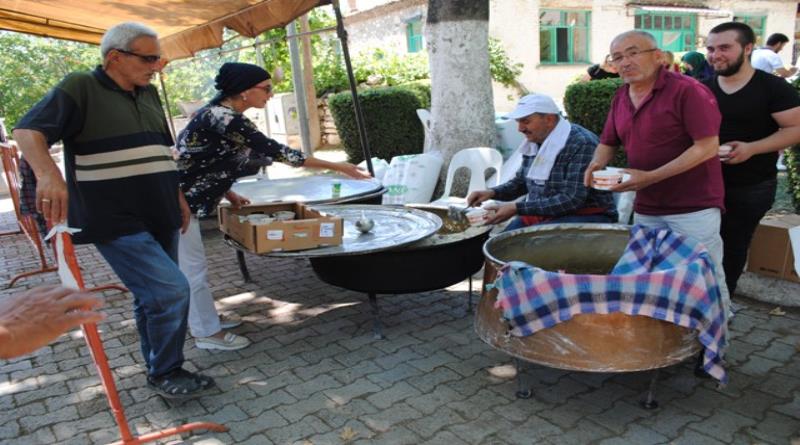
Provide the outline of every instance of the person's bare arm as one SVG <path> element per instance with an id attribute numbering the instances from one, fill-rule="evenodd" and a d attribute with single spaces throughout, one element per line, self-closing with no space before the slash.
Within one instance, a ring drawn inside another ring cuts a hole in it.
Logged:
<path id="1" fill-rule="evenodd" d="M 792 76 L 798 71 L 798 67 L 793 67 L 789 69 L 788 69 L 784 67 L 779 67 L 781 68 L 776 69 L 774 73 L 779 76 L 782 77 L 787 78 Z"/>
<path id="2" fill-rule="evenodd" d="M 495 210 L 495 213 L 484 222 L 488 225 L 494 224 L 498 224 L 503 222 L 517 215 L 517 204 L 512 202 L 496 206 L 497 207 L 487 207 L 488 210 Z"/>
<path id="3" fill-rule="evenodd" d="M 486 201 L 493 198 L 495 194 L 494 190 L 489 189 L 487 190 L 474 191 L 469 194 L 467 198 L 467 206 L 470 207 L 477 206 Z"/>
<path id="4" fill-rule="evenodd" d="M 712 136 L 699 140 L 695 140 L 693 145 L 686 150 L 678 157 L 656 169 L 650 171 L 646 171 L 634 169 L 623 169 L 626 173 L 630 174 L 630 179 L 609 189 L 614 192 L 621 192 L 638 190 L 689 170 L 706 161 L 718 155 L 719 145 L 718 136 Z"/>
<path id="5" fill-rule="evenodd" d="M 373 177 L 366 171 L 361 169 L 355 165 L 345 162 L 338 163 L 326 161 L 315 157 L 307 157 L 302 166 L 315 169 L 328 169 L 336 171 L 356 179 L 369 179 Z"/>
<path id="6" fill-rule="evenodd" d="M 89 293 L 55 286 L 43 286 L 10 296 L 0 298 L 0 358 L 6 359 L 29 353 L 46 345 L 65 332 L 84 323 L 91 323 L 103 320 L 104 314 L 92 310 L 102 305 L 102 299 Z"/>
<path id="7" fill-rule="evenodd" d="M 249 199 L 232 191 L 233 190 L 228 190 L 224 195 L 227 200 L 231 203 L 231 207 L 235 209 L 242 208 L 240 207 L 248 205 L 252 202 Z"/>
<path id="8" fill-rule="evenodd" d="M 179 207 L 181 215 L 181 222 L 180 233 L 184 234 L 188 229 L 192 215 L 191 210 L 189 206 L 181 189 L 178 187 L 178 195 Z"/>
<path id="9" fill-rule="evenodd" d="M 36 203 L 37 211 L 43 215 L 48 222 L 56 224 L 66 219 L 67 215 L 68 201 L 67 187 L 61 172 L 49 153 L 49 148 L 45 135 L 36 130 L 16 129 L 13 133 L 14 138 L 20 150 L 27 161 L 31 166 L 37 178 Z"/>
<path id="10" fill-rule="evenodd" d="M 725 143 L 733 147 L 729 157 L 725 162 L 728 164 L 737 164 L 750 159 L 753 155 L 777 151 L 794 145 L 800 143 L 800 107 L 793 108 L 772 114 L 773 119 L 778 123 L 780 129 L 769 136 L 759 140 L 750 142 L 732 141 Z"/>

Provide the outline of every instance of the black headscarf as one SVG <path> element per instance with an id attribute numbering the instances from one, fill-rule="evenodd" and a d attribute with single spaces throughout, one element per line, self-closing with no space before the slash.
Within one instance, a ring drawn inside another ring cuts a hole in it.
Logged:
<path id="1" fill-rule="evenodd" d="M 217 104 L 224 99 L 235 95 L 253 87 L 259 83 L 271 78 L 269 73 L 259 66 L 245 63 L 227 62 L 221 66 L 215 80 L 215 88 L 220 91 L 211 102 Z"/>

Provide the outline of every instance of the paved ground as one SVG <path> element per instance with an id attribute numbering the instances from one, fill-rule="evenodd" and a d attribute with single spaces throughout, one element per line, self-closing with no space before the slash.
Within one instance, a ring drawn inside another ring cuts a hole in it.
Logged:
<path id="1" fill-rule="evenodd" d="M 728 355 L 731 385 L 719 391 L 712 382 L 694 378 L 688 363 L 666 370 L 658 389 L 659 410 L 647 411 L 638 406 L 648 381 L 648 374 L 595 374 L 566 372 L 533 366 L 528 371 L 535 393 L 530 400 L 515 400 L 514 370 L 508 357 L 487 347 L 473 333 L 471 316 L 465 313 L 465 283 L 446 290 L 421 294 L 379 297 L 388 339 L 372 340 L 369 310 L 363 295 L 328 286 L 316 278 L 306 261 L 249 257 L 255 283 L 243 284 L 231 253 L 214 231 L 206 233 L 212 283 L 219 308 L 246 321 L 236 332 L 250 337 L 256 344 L 242 351 L 214 353 L 195 349 L 190 339 L 185 346 L 189 366 L 215 376 L 219 391 L 179 407 L 170 407 L 146 388 L 136 332 L 131 320 L 131 296 L 108 291 L 102 335 L 133 430 L 143 433 L 188 421 L 211 420 L 228 424 L 231 432 L 185 436 L 185 443 L 208 444 L 346 444 L 592 444 L 798 444 L 800 436 L 800 310 L 787 308 L 785 315 L 770 315 L 773 306 L 741 299 L 742 308 L 732 325 L 733 342 Z M 31 356 L 0 363 L 0 444 L 105 443 L 119 438 L 85 344 L 75 332 Z M 22 236 L 8 236 L 0 240 L 0 284 L 5 285 L 11 276 L 36 266 L 29 245 Z M 81 246 L 78 251 L 87 281 L 95 285 L 117 281 L 93 248 Z M 41 283 L 56 283 L 53 273 L 26 279 L 13 290 L 0 290 L 0 297 Z M 11 211 L 0 212 L 0 232 L 13 228 Z"/>

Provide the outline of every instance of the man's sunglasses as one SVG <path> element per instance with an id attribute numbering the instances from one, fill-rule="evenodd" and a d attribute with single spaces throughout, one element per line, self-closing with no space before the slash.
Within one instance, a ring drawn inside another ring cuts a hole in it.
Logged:
<path id="1" fill-rule="evenodd" d="M 159 62 L 161 59 L 161 55 L 143 55 L 121 49 L 115 48 L 115 50 L 119 52 L 127 55 L 134 56 L 146 63 L 151 64 Z"/>

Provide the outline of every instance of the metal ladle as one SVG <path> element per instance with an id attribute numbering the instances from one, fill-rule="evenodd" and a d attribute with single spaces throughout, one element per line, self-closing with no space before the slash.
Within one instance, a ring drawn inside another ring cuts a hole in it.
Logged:
<path id="1" fill-rule="evenodd" d="M 357 230 L 363 234 L 369 233 L 374 226 L 374 221 L 366 216 L 364 211 L 362 211 L 362 216 L 355 222 L 355 226 Z"/>
<path id="2" fill-rule="evenodd" d="M 474 208 L 471 206 L 463 206 L 452 204 L 447 207 L 448 209 L 447 214 L 448 218 L 457 223 L 464 223 L 468 221 L 465 214 Z"/>

